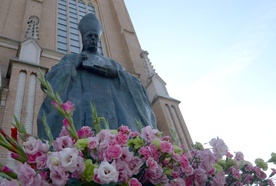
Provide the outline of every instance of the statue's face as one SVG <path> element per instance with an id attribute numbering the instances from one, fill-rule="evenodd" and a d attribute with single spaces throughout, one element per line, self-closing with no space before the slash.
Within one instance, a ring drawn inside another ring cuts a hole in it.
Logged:
<path id="1" fill-rule="evenodd" d="M 97 51 L 99 39 L 99 37 L 98 33 L 97 33 L 93 31 L 89 31 L 85 33 L 83 37 L 83 40 L 84 50 L 92 51 L 93 52 Z"/>

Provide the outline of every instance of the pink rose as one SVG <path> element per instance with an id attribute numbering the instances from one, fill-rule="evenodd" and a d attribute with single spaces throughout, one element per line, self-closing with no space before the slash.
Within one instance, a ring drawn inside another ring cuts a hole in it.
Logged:
<path id="1" fill-rule="evenodd" d="M 132 160 L 133 156 L 134 153 L 131 151 L 130 152 L 128 147 L 123 147 L 122 150 L 122 155 L 120 159 L 126 162 L 130 162 Z"/>
<path id="2" fill-rule="evenodd" d="M 129 169 L 131 170 L 133 175 L 135 175 L 139 173 L 140 171 L 141 166 L 142 168 L 143 162 L 139 157 L 135 156 L 134 156 L 132 160 L 130 161 L 129 165 Z"/>
<path id="3" fill-rule="evenodd" d="M 142 155 L 147 159 L 150 157 L 152 157 L 156 160 L 158 160 L 158 159 L 161 155 L 158 150 L 156 146 L 152 144 L 148 145 L 150 146 L 145 146 L 140 148 L 138 152 Z"/>
<path id="4" fill-rule="evenodd" d="M 24 142 L 23 143 L 24 149 L 27 154 L 34 154 L 38 152 L 39 148 L 39 141 L 41 140 L 38 140 L 35 138 L 31 136 L 26 140 L 28 141 Z"/>
<path id="5" fill-rule="evenodd" d="M 216 140 L 215 138 L 210 141 L 209 144 L 213 147 L 213 151 L 217 158 L 221 158 L 222 156 L 227 154 L 228 150 L 228 148 L 222 139 L 219 139 L 218 136 Z"/>
<path id="6" fill-rule="evenodd" d="M 131 178 L 128 183 L 129 186 L 142 186 L 142 184 L 135 178 Z"/>
<path id="7" fill-rule="evenodd" d="M 136 131 L 134 132 L 130 132 L 129 136 L 131 137 L 135 137 L 140 135 L 140 133 Z"/>
<path id="8" fill-rule="evenodd" d="M 158 163 L 151 157 L 149 157 L 146 162 L 146 164 L 150 169 L 154 171 L 155 170 L 157 169 L 158 165 Z"/>
<path id="9" fill-rule="evenodd" d="M 163 175 L 163 170 L 161 166 L 159 164 L 156 170 L 153 170 L 149 168 L 147 168 L 145 172 L 145 176 L 146 180 L 148 180 L 150 182 L 155 185 L 159 184 L 164 185 L 167 183 L 168 183 L 168 179 L 166 175 L 164 173 Z"/>
<path id="10" fill-rule="evenodd" d="M 223 172 L 218 172 L 214 178 L 213 181 L 212 186 L 221 186 L 226 184 L 225 175 L 225 173 Z"/>
<path id="11" fill-rule="evenodd" d="M 245 169 L 248 171 L 253 172 L 255 170 L 254 166 L 250 165 L 252 164 L 247 163 L 245 166 Z"/>
<path id="12" fill-rule="evenodd" d="M 149 146 L 149 150 L 151 154 L 152 157 L 156 160 L 158 160 L 161 155 L 161 154 L 155 145 L 151 144 Z"/>
<path id="13" fill-rule="evenodd" d="M 236 152 L 234 160 L 238 162 L 239 161 L 244 160 L 244 156 L 242 152 L 238 151 L 239 152 Z"/>
<path id="14" fill-rule="evenodd" d="M 232 158 L 234 156 L 229 152 L 227 152 L 226 155 L 228 158 Z"/>
<path id="15" fill-rule="evenodd" d="M 33 154 L 27 154 L 28 160 L 26 161 L 30 164 L 36 163 L 37 156 L 38 157 L 42 155 L 40 152 L 38 152 L 32 155 Z"/>
<path id="16" fill-rule="evenodd" d="M 56 138 L 57 139 L 53 142 L 53 146 L 56 151 L 60 151 L 65 148 L 70 147 L 74 146 L 73 145 L 73 142 L 70 136 L 63 136 Z"/>
<path id="17" fill-rule="evenodd" d="M 116 142 L 120 145 L 126 145 L 127 144 L 128 136 L 126 133 L 120 132 L 116 135 Z"/>
<path id="18" fill-rule="evenodd" d="M 128 164 L 125 162 L 119 159 L 117 159 L 116 162 L 116 169 L 119 175 L 118 176 L 118 182 L 126 182 L 131 176 L 132 178 L 132 172 L 129 168 Z"/>
<path id="19" fill-rule="evenodd" d="M 194 181 L 196 185 L 205 185 L 207 180 L 207 176 L 204 170 L 200 168 L 196 169 L 195 168 L 194 176 L 195 174 L 195 179 Z"/>
<path id="20" fill-rule="evenodd" d="M 193 174 L 194 172 L 194 168 L 190 165 L 184 168 L 183 169 L 183 170 L 185 174 L 185 175 L 189 176 Z"/>
<path id="21" fill-rule="evenodd" d="M 170 181 L 170 186 L 185 186 L 186 185 L 185 181 L 181 178 L 177 178 Z"/>
<path id="22" fill-rule="evenodd" d="M 172 156 L 173 155 L 172 157 L 177 161 L 180 161 L 181 157 L 181 156 L 173 152 Z M 184 155 L 183 153 L 182 155 Z M 185 154 L 185 156 L 186 156 L 186 155 Z"/>
<path id="23" fill-rule="evenodd" d="M 46 168 L 47 162 L 47 154 L 44 154 L 36 158 L 35 162 L 36 164 L 37 169 L 42 169 Z"/>
<path id="24" fill-rule="evenodd" d="M 118 145 L 111 145 L 107 147 L 106 152 L 106 157 L 109 161 L 113 159 L 117 159 L 121 157 L 122 153 L 122 149 L 120 145 L 116 144 Z"/>
<path id="25" fill-rule="evenodd" d="M 100 181 L 99 176 L 97 172 L 99 171 L 95 170 L 94 171 L 93 181 L 99 184 L 101 184 L 101 179 Z"/>
<path id="26" fill-rule="evenodd" d="M 268 179 L 267 182 L 268 185 L 271 186 L 275 186 L 274 181 L 272 179 Z"/>
<path id="27" fill-rule="evenodd" d="M 99 143 L 97 138 L 95 137 L 90 137 L 92 138 L 87 138 L 89 139 L 88 148 L 90 149 L 94 149 L 98 147 Z"/>
<path id="28" fill-rule="evenodd" d="M 19 166 L 17 172 L 18 170 L 18 178 L 22 183 L 23 185 L 27 186 L 36 185 L 36 183 L 38 183 L 41 178 L 39 174 L 36 174 L 35 170 L 31 168 L 29 164 L 25 163 L 20 165 Z"/>
<path id="29" fill-rule="evenodd" d="M 234 168 L 231 169 L 232 174 L 235 179 L 239 179 L 240 178 L 240 174 L 238 169 Z"/>
<path id="30" fill-rule="evenodd" d="M 94 133 L 89 126 L 83 126 L 78 132 L 78 137 L 81 138 L 86 138 L 90 137 L 94 135 Z"/>
<path id="31" fill-rule="evenodd" d="M 188 158 L 186 154 L 183 154 L 180 158 L 180 163 L 182 168 L 185 168 L 189 166 L 190 164 Z"/>
<path id="32" fill-rule="evenodd" d="M 161 149 L 162 152 L 167 153 L 172 153 L 173 149 L 173 148 L 172 144 L 166 141 L 162 141 L 160 145 Z"/>
<path id="33" fill-rule="evenodd" d="M 69 134 L 66 128 L 64 127 L 66 126 L 62 126 L 62 129 L 59 135 L 60 137 L 63 136 L 69 136 Z"/>
<path id="34" fill-rule="evenodd" d="M 2 180 L 1 179 L 0 186 L 19 186 L 18 182 L 16 180 L 12 180 L 10 181 L 5 178 Z"/>
<path id="35" fill-rule="evenodd" d="M 61 106 L 67 114 L 72 114 L 72 113 L 75 109 L 73 104 L 69 101 L 65 102 L 67 103 L 62 103 Z"/>
<path id="36" fill-rule="evenodd" d="M 268 176 L 257 166 L 256 165 L 255 170 L 256 174 L 258 178 L 263 179 L 264 179 Z"/>
<path id="37" fill-rule="evenodd" d="M 215 170 L 213 166 L 214 162 L 215 164 L 216 158 L 212 152 L 208 149 L 204 149 L 206 150 L 201 151 L 200 150 L 198 154 L 201 160 L 201 161 L 199 165 L 200 167 L 206 171 L 206 173 L 210 174 L 210 175 L 214 173 L 215 171 Z"/>
<path id="38" fill-rule="evenodd" d="M 122 133 L 127 134 L 131 131 L 128 127 L 129 126 L 125 126 L 123 125 L 119 127 L 119 131 Z"/>
<path id="39" fill-rule="evenodd" d="M 162 141 L 170 141 L 171 139 L 171 137 L 169 136 L 163 136 L 162 139 Z"/>
<path id="40" fill-rule="evenodd" d="M 82 176 L 80 175 L 84 172 L 85 168 L 84 159 L 83 158 L 79 156 L 77 159 L 77 164 L 76 162 L 77 166 L 76 171 L 79 176 Z"/>
<path id="41" fill-rule="evenodd" d="M 141 136 L 141 137 L 149 142 L 151 142 L 155 139 L 158 138 L 157 133 L 160 132 L 156 129 L 152 129 L 152 128 L 151 126 L 147 126 L 143 128 L 142 127 Z"/>
<path id="42" fill-rule="evenodd" d="M 271 168 L 272 172 L 271 174 L 275 175 L 276 173 L 276 169 L 275 168 Z"/>
<path id="43" fill-rule="evenodd" d="M 255 178 L 254 177 L 253 175 L 248 174 L 244 179 L 243 183 L 246 184 L 251 185 L 251 184 Z"/>
<path id="44" fill-rule="evenodd" d="M 150 157 L 151 156 L 148 146 L 143 146 L 145 147 L 141 147 L 138 152 L 140 152 L 138 153 L 146 158 L 146 159 Z"/>
<path id="45" fill-rule="evenodd" d="M 64 186 L 67 182 L 69 180 L 68 176 L 69 178 L 69 174 L 65 172 L 65 170 L 60 167 L 53 167 L 53 168 L 50 172 L 50 177 L 53 183 L 53 185 L 60 186 Z"/>
<path id="46" fill-rule="evenodd" d="M 178 178 L 179 176 L 179 172 L 175 171 L 172 171 L 172 177 L 174 178 Z"/>
<path id="47" fill-rule="evenodd" d="M 113 140 L 114 136 L 115 135 L 112 135 L 110 130 L 102 130 L 95 136 L 97 137 L 99 142 L 100 142 L 99 146 L 99 150 L 101 151 L 107 148 L 109 144 L 109 142 Z"/>

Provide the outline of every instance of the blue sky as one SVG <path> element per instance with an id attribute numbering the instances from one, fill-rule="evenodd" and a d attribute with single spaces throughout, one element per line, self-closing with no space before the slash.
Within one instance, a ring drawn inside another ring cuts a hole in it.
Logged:
<path id="1" fill-rule="evenodd" d="M 238 151 L 243 151 L 246 158 L 252 161 L 258 157 L 269 158 L 271 152 L 276 152 L 276 39 L 276 0 L 242 0 L 224 1 L 220 0 L 198 1 L 176 0 L 167 1 L 163 0 L 125 0 L 131 18 L 142 48 L 149 52 L 149 57 L 157 72 L 167 84 L 167 88 L 171 96 L 181 101 L 180 107 L 185 120 L 194 141 L 207 142 L 217 136 L 224 139 L 231 152 Z"/>

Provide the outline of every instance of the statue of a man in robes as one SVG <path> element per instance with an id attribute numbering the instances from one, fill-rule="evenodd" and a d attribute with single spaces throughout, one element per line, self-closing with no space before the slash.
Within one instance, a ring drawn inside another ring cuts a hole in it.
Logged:
<path id="1" fill-rule="evenodd" d="M 83 49 L 80 54 L 66 54 L 57 65 L 53 66 L 51 70 L 44 77 L 48 80 L 52 86 L 53 90 L 59 94 L 63 102 L 70 101 L 75 105 L 76 112 L 74 112 L 73 119 L 77 130 L 84 126 L 93 126 L 93 121 L 90 103 L 92 103 L 96 108 L 98 116 L 105 118 L 109 124 L 110 129 L 116 129 L 122 125 L 126 125 L 134 131 L 138 130 L 137 121 L 139 121 L 143 126 L 150 125 L 156 128 L 156 124 L 155 117 L 151 108 L 145 89 L 137 78 L 128 73 L 118 62 L 103 56 L 97 52 L 98 45 L 102 31 L 102 27 L 99 21 L 94 14 L 90 13 L 83 17 L 78 26 L 80 32 L 82 36 Z M 37 121 L 39 137 L 47 138 L 42 120 L 43 114 L 43 110 L 46 114 L 47 122 L 54 137 L 58 136 L 62 126 L 63 117 L 55 110 L 51 104 L 51 99 L 47 96 L 40 109 Z"/>

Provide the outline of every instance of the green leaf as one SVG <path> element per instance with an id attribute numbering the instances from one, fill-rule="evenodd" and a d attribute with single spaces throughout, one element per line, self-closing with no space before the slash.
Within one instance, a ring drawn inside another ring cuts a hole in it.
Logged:
<path id="1" fill-rule="evenodd" d="M 174 128 L 170 128 L 170 132 L 174 142 L 174 144 L 179 145 L 180 145 L 180 142 L 178 138 L 177 139 L 177 135 L 176 132 Z"/>
<path id="2" fill-rule="evenodd" d="M 102 127 L 101 129 L 100 120 L 101 120 L 99 116 L 98 118 L 97 112 L 95 107 L 92 103 L 91 101 L 90 103 L 91 110 L 92 112 L 93 120 L 93 124 L 95 129 L 97 133 L 101 131 Z"/>
<path id="3" fill-rule="evenodd" d="M 28 140 L 27 139 L 27 133 L 24 125 L 18 121 L 18 120 L 14 114 L 14 118 L 15 124 L 12 123 L 13 126 L 17 128 L 19 135 L 20 138 L 24 141 Z"/>
<path id="4" fill-rule="evenodd" d="M 140 120 L 136 120 L 136 124 L 138 128 L 139 132 L 140 134 L 141 132 L 141 131 L 143 127 L 143 126 Z"/>
<path id="5" fill-rule="evenodd" d="M 43 110 L 43 119 L 42 117 L 43 125 L 44 125 L 46 134 L 49 139 L 51 145 L 53 142 L 53 136 L 50 129 L 48 124 L 47 121 L 45 112 Z"/>

